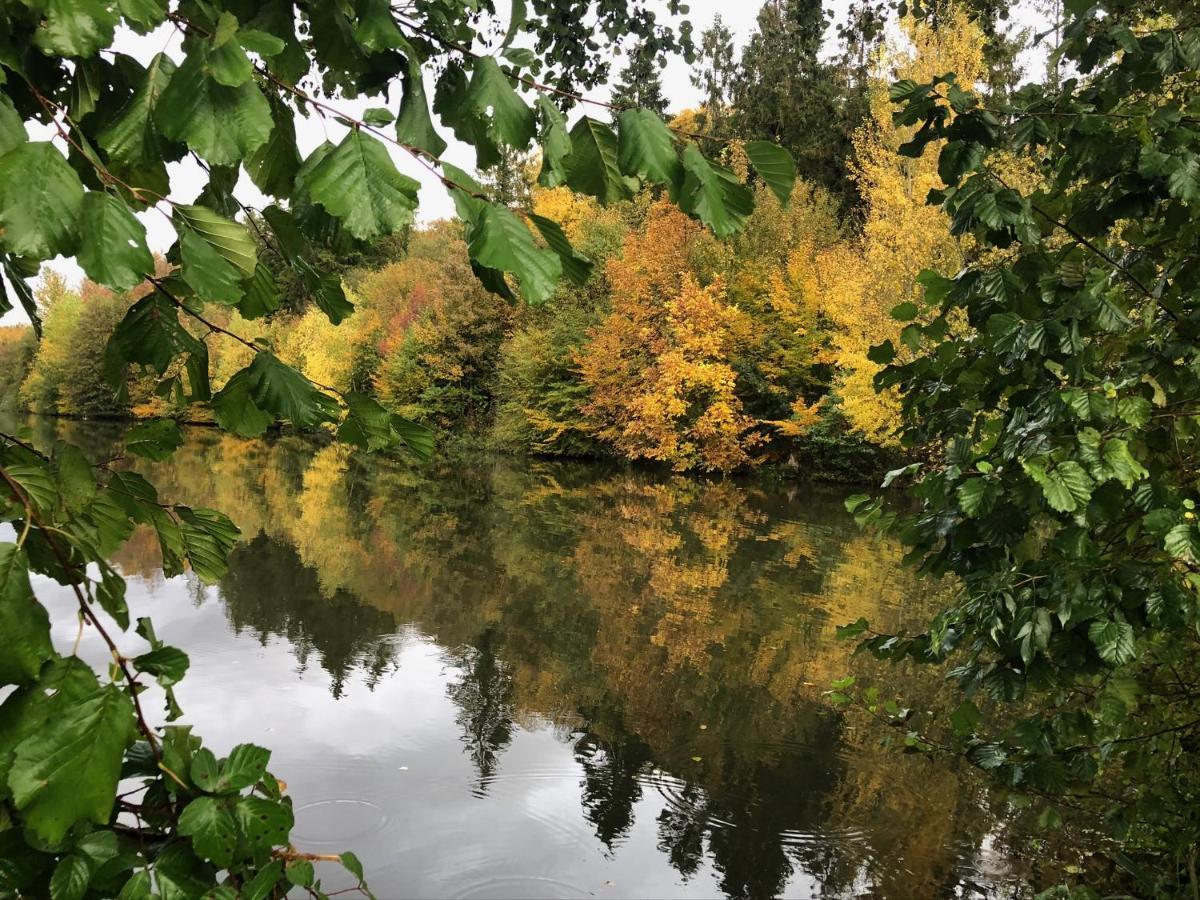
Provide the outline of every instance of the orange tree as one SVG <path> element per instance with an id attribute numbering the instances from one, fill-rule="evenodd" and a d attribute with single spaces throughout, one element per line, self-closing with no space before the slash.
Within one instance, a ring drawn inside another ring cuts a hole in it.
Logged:
<path id="1" fill-rule="evenodd" d="M 507 23 L 475 0 L 434 0 L 396 7 L 383 0 L 330 3 L 319 0 L 0 0 L 0 265 L 6 281 L 0 313 L 18 301 L 38 327 L 37 310 L 27 281 L 47 259 L 72 255 L 93 282 L 118 292 L 149 285 L 112 331 L 102 365 L 117 392 L 131 368 L 158 378 L 158 394 L 173 403 L 207 403 L 220 427 L 251 437 L 282 421 L 299 430 L 327 429 L 357 448 L 431 453 L 429 432 L 386 411 L 369 396 L 315 383 L 280 359 L 266 342 L 246 340 L 218 322 L 264 317 L 280 304 L 279 290 L 248 229 L 286 263 L 312 304 L 336 325 L 353 310 L 336 277 L 319 269 L 320 250 L 378 239 L 410 224 L 417 206 L 418 182 L 398 170 L 393 153 L 435 174 L 456 199 L 475 275 L 491 290 L 537 303 L 548 298 L 560 276 L 583 280 L 589 266 L 554 221 L 490 202 L 470 176 L 443 162 L 443 128 L 474 149 L 479 168 L 538 143 L 544 186 L 564 185 L 608 204 L 654 184 L 720 236 L 735 232 L 751 210 L 751 191 L 644 109 L 616 110 L 616 128 L 586 114 L 567 124 L 572 91 L 605 80 L 604 45 L 632 31 L 653 54 L 687 48 L 686 30 L 665 30 L 648 4 L 581 0 L 515 0 Z M 125 602 L 125 582 L 108 560 L 140 524 L 155 531 L 168 576 L 189 568 L 206 582 L 220 578 L 239 532 L 221 512 L 162 502 L 149 480 L 65 442 L 39 449 L 17 434 L 0 436 L 0 509 L 14 536 L 0 545 L 0 686 L 8 691 L 0 710 L 0 892 L 56 897 L 280 897 L 294 886 L 323 897 L 311 855 L 291 846 L 292 804 L 268 769 L 269 751 L 243 743 L 220 759 L 180 719 L 172 691 L 189 667 L 186 652 L 159 641 L 149 618 L 137 619 Z M 36 572 L 74 593 L 81 628 L 94 629 L 111 651 L 110 665 L 99 672 L 52 644 L 48 614 L 31 585 Z M 182 442 L 176 424 L 167 418 L 136 425 L 125 435 L 124 454 L 160 461 Z M 746 147 L 760 178 L 785 197 L 793 180 L 792 160 L 772 144 Z M 178 238 L 167 253 L 168 271 L 157 273 L 138 212 L 166 217 Z M 214 391 L 209 371 L 210 341 L 240 342 L 249 361 Z M 342 136 L 302 156 L 297 143 L 295 116 L 320 115 Z M 209 178 L 196 200 L 177 198 L 173 162 L 194 159 Z M 123 51 L 117 30 L 149 34 L 175 48 L 143 60 Z M 380 98 L 357 118 L 338 109 L 339 97 Z M 154 681 L 166 696 L 164 716 L 148 708 L 143 692 Z M 251 211 L 238 191 L 247 178 L 267 200 Z M 348 852 L 338 857 L 364 891 L 361 863 Z M 392 83 L 402 86 L 398 110 L 386 106 Z M 139 790 L 117 797 L 121 780 L 135 780 Z"/>

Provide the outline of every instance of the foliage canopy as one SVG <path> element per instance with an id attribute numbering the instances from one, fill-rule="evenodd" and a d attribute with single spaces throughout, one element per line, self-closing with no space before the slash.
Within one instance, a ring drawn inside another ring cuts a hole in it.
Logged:
<path id="1" fill-rule="evenodd" d="M 879 388 L 900 390 L 905 412 L 904 444 L 930 456 L 888 477 L 909 484 L 914 507 L 894 509 L 859 496 L 851 504 L 864 521 L 889 524 L 910 548 L 910 560 L 928 575 L 952 574 L 961 588 L 957 600 L 919 634 L 872 636 L 864 646 L 884 657 L 948 661 L 968 696 L 949 724 L 959 749 L 1019 795 L 1044 804 L 1043 821 L 1052 824 L 1070 807 L 1099 813 L 1122 845 L 1140 893 L 1162 896 L 1197 890 L 1198 792 L 1193 756 L 1200 736 L 1195 707 L 1200 541 L 1196 520 L 1200 269 L 1197 265 L 1200 139 L 1200 25 L 1192 2 L 1069 2 L 1060 59 L 1071 76 L 1059 84 L 1026 86 L 1006 99 L 980 99 L 961 72 L 898 81 L 892 88 L 896 123 L 916 129 L 900 152 L 915 159 L 936 151 L 942 186 L 929 191 L 929 202 L 945 212 L 954 234 L 972 237 L 978 249 L 955 276 L 923 272 L 924 301 L 896 306 L 906 353 L 891 340 L 872 349 Z M 1038 176 L 1030 186 L 1013 175 L 1013 156 L 1030 160 Z M 979 705 L 1018 702 L 1008 715 L 980 717 Z M 1144 871 L 1129 856 L 1152 862 Z"/>

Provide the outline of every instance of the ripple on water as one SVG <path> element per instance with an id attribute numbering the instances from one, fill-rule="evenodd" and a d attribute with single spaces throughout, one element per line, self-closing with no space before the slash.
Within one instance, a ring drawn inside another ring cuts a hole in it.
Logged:
<path id="1" fill-rule="evenodd" d="M 590 892 L 576 885 L 550 878 L 510 876 L 490 878 L 469 885 L 453 895 L 461 900 L 470 900 L 470 898 L 532 898 L 561 898 L 590 896 Z"/>
<path id="2" fill-rule="evenodd" d="M 590 822 L 577 812 L 576 805 L 580 773 L 573 769 L 531 769 L 509 773 L 496 773 L 477 785 L 477 796 L 486 797 L 505 806 L 516 815 L 527 820 L 537 831 L 529 836 L 539 842 L 548 840 L 561 847 L 589 850 L 595 848 L 595 838 Z M 562 784 L 571 785 L 566 795 L 557 787 Z M 570 797 L 570 809 L 564 809 L 564 796 Z"/>
<path id="3" fill-rule="evenodd" d="M 387 826 L 388 817 L 380 806 L 368 800 L 349 798 L 333 798 L 306 803 L 295 810 L 296 819 L 295 838 L 307 844 L 320 845 L 343 845 L 381 831 Z"/>

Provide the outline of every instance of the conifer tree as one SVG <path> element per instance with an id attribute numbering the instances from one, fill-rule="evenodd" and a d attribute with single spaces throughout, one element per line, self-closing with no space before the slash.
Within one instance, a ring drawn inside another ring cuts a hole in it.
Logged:
<path id="1" fill-rule="evenodd" d="M 613 111 L 614 122 L 619 118 L 620 110 L 629 107 L 648 109 L 660 116 L 666 113 L 668 102 L 664 95 L 659 65 L 651 45 L 646 40 L 639 40 L 629 52 L 629 61 L 620 73 L 620 80 L 613 86 L 612 103 L 618 108 Z"/>

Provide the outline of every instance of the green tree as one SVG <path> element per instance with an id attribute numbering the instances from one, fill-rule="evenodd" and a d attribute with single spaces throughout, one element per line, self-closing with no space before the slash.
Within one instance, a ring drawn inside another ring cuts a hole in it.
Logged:
<path id="1" fill-rule="evenodd" d="M 585 115 L 570 129 L 533 74 L 566 89 L 604 79 L 595 51 L 632 32 L 658 52 L 690 47 L 686 31 L 665 31 L 648 5 L 537 0 L 531 16 L 520 2 L 506 23 L 472 0 L 439 0 L 396 9 L 378 0 L 357 3 L 130 0 L 0 0 L 0 262 L 6 284 L 39 330 L 39 309 L 27 281 L 44 261 L 72 255 L 91 281 L 117 294 L 140 289 L 106 342 L 101 366 L 119 406 L 130 370 L 155 378 L 159 395 L 174 404 L 206 404 L 220 427 L 249 438 L 281 422 L 303 431 L 327 431 L 359 449 L 432 453 L 431 432 L 386 410 L 368 395 L 316 383 L 280 359 L 268 340 L 250 340 L 220 323 L 259 320 L 282 305 L 278 280 L 258 252 L 266 244 L 296 278 L 307 301 L 336 325 L 355 312 L 336 274 L 320 270 L 318 252 L 343 238 L 366 244 L 407 229 L 415 216 L 418 182 L 398 170 L 393 152 L 436 174 L 452 194 L 464 227 L 471 270 L 489 291 L 538 303 L 551 297 L 562 274 L 583 281 L 589 269 L 556 222 L 493 204 L 470 176 L 440 158 L 447 145 L 434 121 L 474 148 L 480 170 L 496 164 L 502 151 L 541 146 L 544 184 L 563 184 L 611 204 L 645 184 L 665 187 L 683 210 L 723 236 L 737 230 L 753 202 L 736 178 L 682 142 L 649 110 L 623 113 L 616 129 Z M 160 641 L 149 618 L 136 619 L 136 652 L 124 581 L 109 559 L 142 525 L 154 531 L 168 577 L 189 568 L 205 583 L 223 579 L 240 532 L 222 512 L 163 502 L 148 479 L 66 441 L 42 449 L 24 435 L 0 435 L 0 510 L 15 539 L 0 544 L 0 690 L 0 892 L 25 896 L 282 897 L 294 887 L 325 897 L 313 862 L 338 859 L 364 892 L 362 865 L 351 852 L 325 858 L 292 846 L 293 804 L 268 770 L 269 750 L 243 743 L 219 759 L 181 719 L 173 690 L 189 668 L 187 653 Z M 81 627 L 91 627 L 111 651 L 111 664 L 98 672 L 52 644 L 49 613 L 33 590 L 52 579 L 73 593 Z M 183 442 L 175 422 L 164 417 L 127 430 L 122 456 L 164 460 Z M 159 273 L 136 212 L 153 209 L 169 218 L 177 237 Z M 118 49 L 117 30 L 182 38 L 179 54 L 137 58 Z M 215 391 L 210 378 L 209 343 L 237 344 L 245 362 Z M 329 139 L 304 157 L 297 144 L 294 115 L 318 112 L 329 125 Z M 773 147 L 749 155 L 762 176 L 790 193 L 791 179 Z M 185 203 L 173 181 L 185 156 L 208 175 L 203 191 Z M 382 105 L 396 81 L 404 87 L 398 110 L 371 106 L 357 119 L 337 107 L 341 96 L 366 97 Z M 252 212 L 236 194 L 244 173 L 269 202 Z M 165 694 L 165 713 L 153 716 L 142 692 L 153 681 Z M 476 55 L 476 37 L 505 34 L 502 43 Z M 340 525 L 314 519 L 313 542 Z M 431 103 L 425 92 L 424 71 L 438 73 Z M 0 315 L 14 305 L 7 291 L 0 295 Z M 519 33 L 537 50 L 513 46 Z"/>
<path id="2" fill-rule="evenodd" d="M 733 89 L 733 132 L 746 139 L 767 139 L 779 142 L 795 156 L 799 177 L 824 187 L 847 202 L 853 192 L 846 165 L 851 153 L 850 138 L 862 110 L 844 110 L 843 96 L 846 89 L 834 65 L 821 60 L 822 43 L 829 20 L 820 0 L 767 0 L 758 15 L 757 28 L 744 49 Z"/>
<path id="3" fill-rule="evenodd" d="M 922 572 L 954 576 L 958 597 L 919 634 L 870 637 L 865 646 L 881 656 L 944 662 L 967 693 L 942 738 L 925 736 L 919 717 L 906 725 L 911 746 L 954 745 L 1018 796 L 1041 806 L 1041 822 L 1051 826 L 1073 811 L 1109 829 L 1139 896 L 1181 896 L 1198 892 L 1200 773 L 1195 764 L 1200 728 L 1196 713 L 1200 546 L 1195 508 L 1200 449 L 1200 272 L 1193 263 L 1200 232 L 1200 26 L 1193 3 L 1166 0 L 1137 4 L 1105 0 L 1068 5 L 1061 52 L 1073 79 L 1026 87 L 1009 98 L 980 99 L 950 73 L 921 83 L 903 80 L 892 87 L 900 124 L 920 127 L 900 152 L 916 157 L 936 146 L 944 188 L 930 192 L 958 234 L 972 234 L 979 250 L 957 275 L 924 273 L 924 304 L 901 303 L 892 314 L 910 322 L 901 337 L 917 358 L 885 368 L 876 382 L 904 393 L 906 446 L 928 457 L 888 478 L 909 483 L 914 509 L 889 512 L 880 502 L 854 499 L 861 519 L 895 527 Z M 893 362 L 897 350 L 888 342 L 871 351 L 877 363 Z M 1022 179 L 1013 156 L 1028 159 L 1039 178 Z"/>
<path id="4" fill-rule="evenodd" d="M 620 80 L 613 86 L 612 103 L 617 108 L 613 112 L 614 121 L 619 118 L 621 108 L 635 107 L 649 110 L 659 116 L 665 115 L 669 103 L 663 94 L 660 65 L 650 45 L 640 40 L 628 52 L 628 62 L 620 72 Z"/>
<path id="5" fill-rule="evenodd" d="M 725 137 L 725 126 L 737 71 L 734 56 L 733 36 L 718 12 L 709 28 L 702 32 L 697 61 L 690 76 L 691 84 L 702 92 L 704 98 L 702 102 L 705 118 L 705 133 L 718 137 Z"/>

